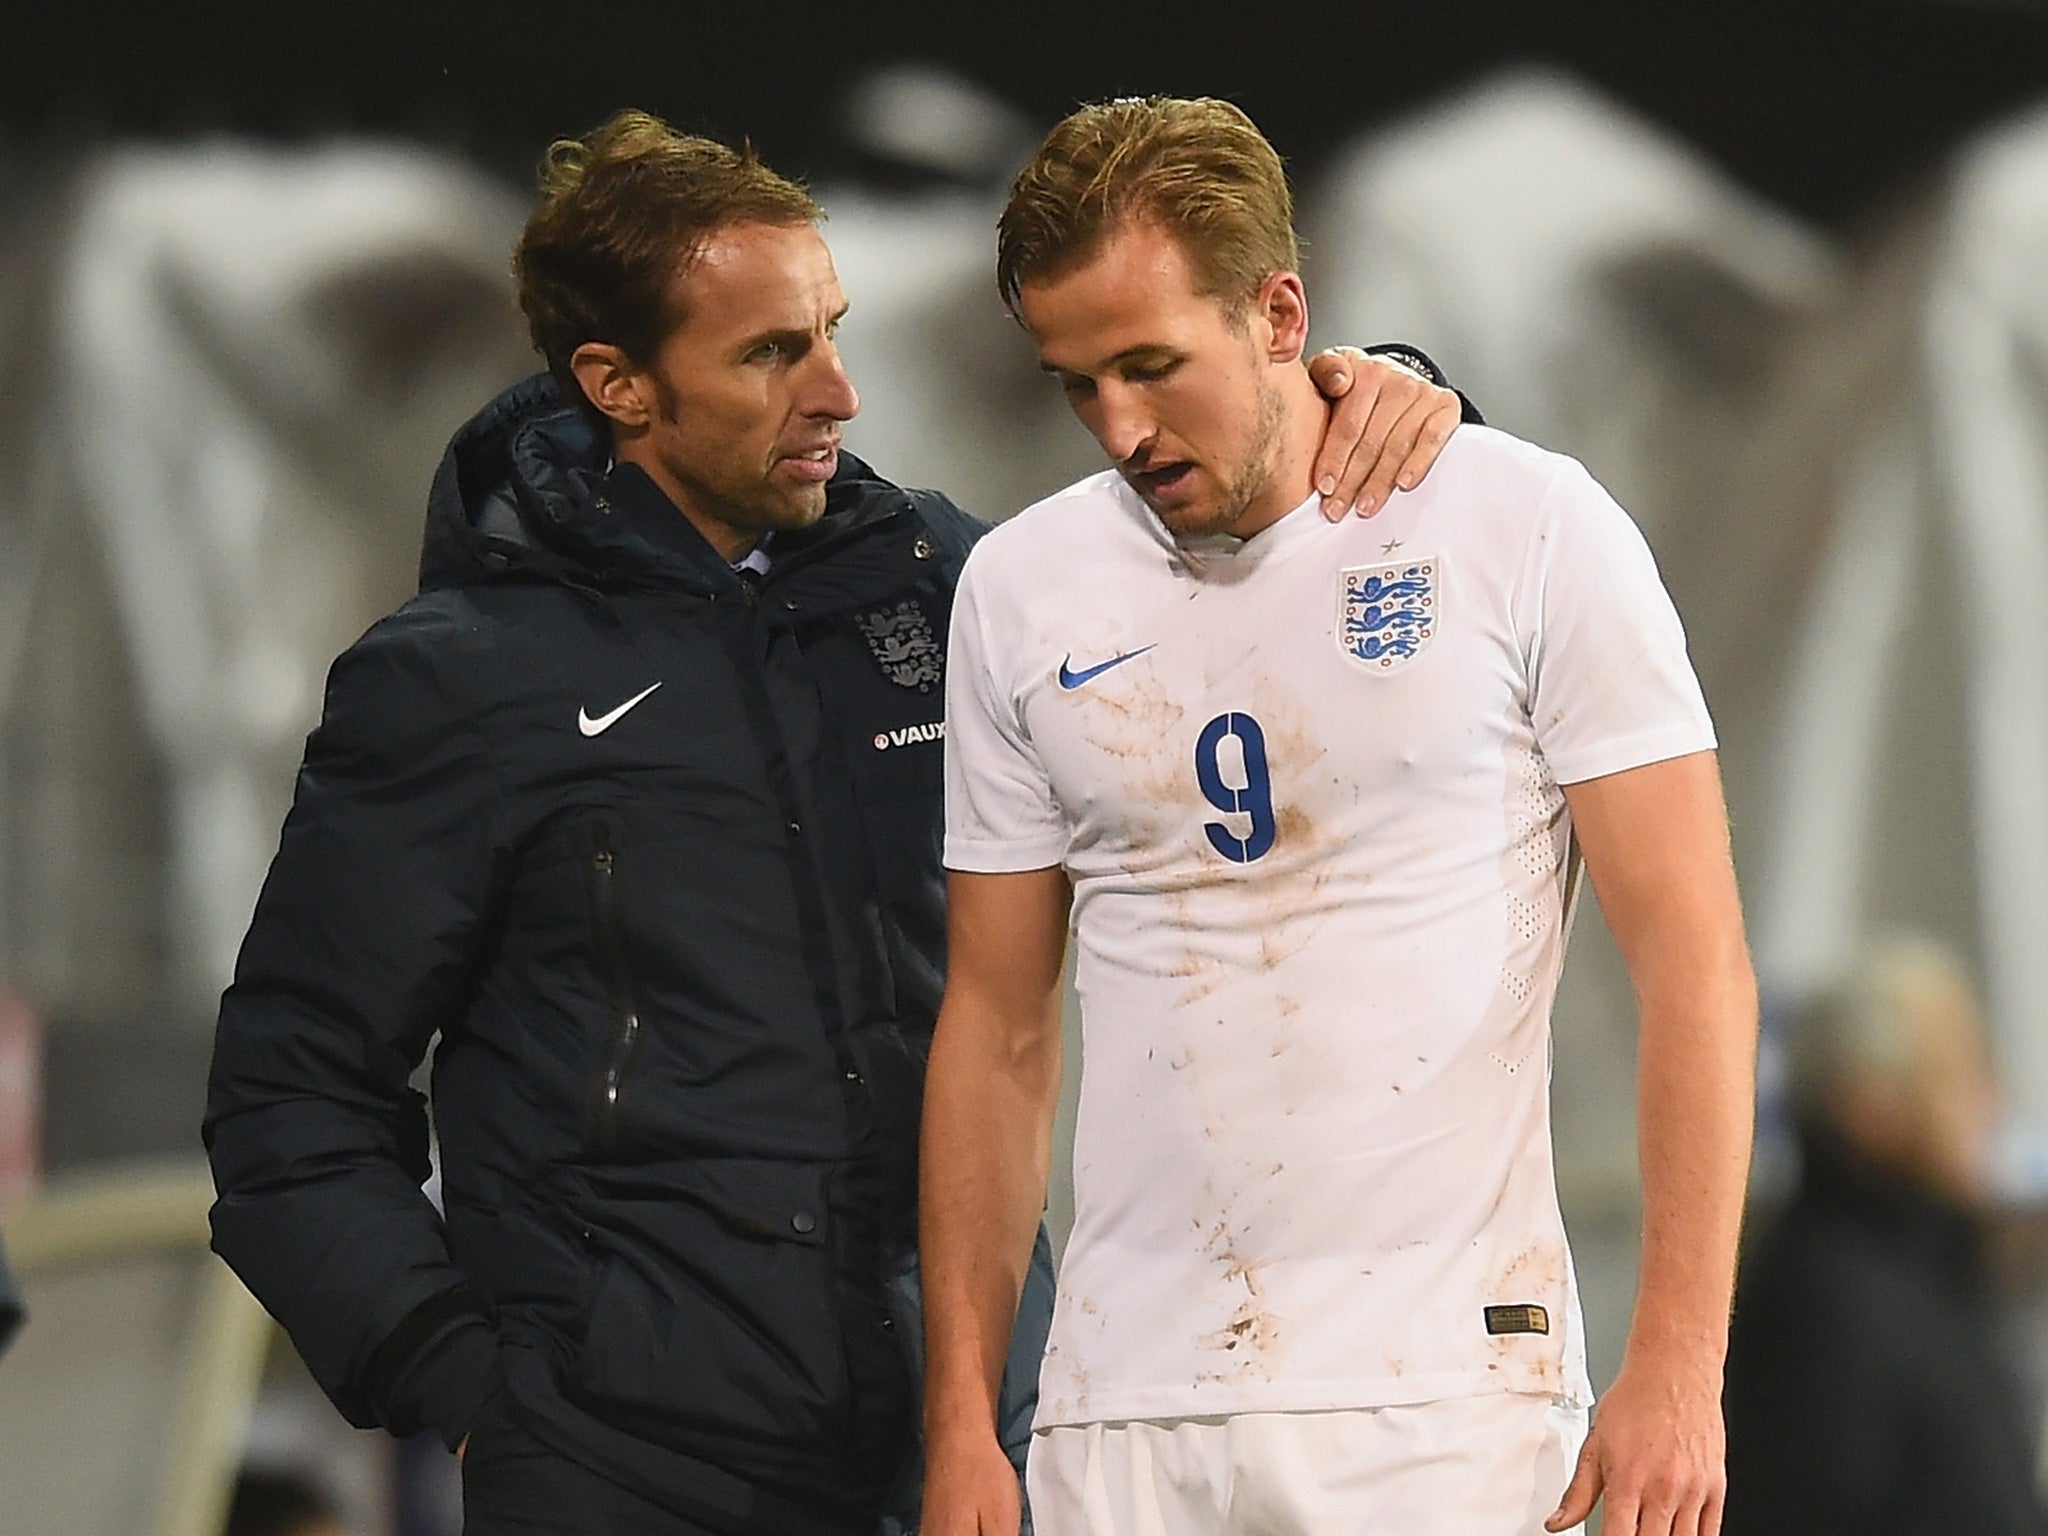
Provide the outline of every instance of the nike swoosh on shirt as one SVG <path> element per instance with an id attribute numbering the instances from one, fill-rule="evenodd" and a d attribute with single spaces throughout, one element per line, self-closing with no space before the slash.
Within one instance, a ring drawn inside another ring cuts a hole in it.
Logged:
<path id="1" fill-rule="evenodd" d="M 1063 661 L 1058 673 L 1058 682 L 1063 689 L 1070 690 L 1076 689 L 1105 672 L 1154 648 L 1157 642 L 1113 657 L 1105 661 L 1078 671 L 1071 669 L 1071 652 Z"/>
<path id="2" fill-rule="evenodd" d="M 578 708 L 578 728 L 584 737 L 595 737 L 608 729 L 627 713 L 662 685 L 658 681 L 641 692 L 603 715 L 593 718 L 586 709 Z"/>

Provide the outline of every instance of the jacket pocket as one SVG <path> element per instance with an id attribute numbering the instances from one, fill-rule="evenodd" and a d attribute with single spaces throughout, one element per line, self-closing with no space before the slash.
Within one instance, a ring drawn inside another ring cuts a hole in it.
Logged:
<path id="1" fill-rule="evenodd" d="M 742 1447 L 810 1445 L 822 1449 L 844 1429 L 849 1388 L 826 1205 L 826 1170 L 823 1166 L 736 1159 L 589 1171 L 592 1242 L 602 1250 L 602 1268 L 572 1369 L 569 1395 L 587 1410 L 646 1438 L 722 1457 L 753 1455 Z"/>

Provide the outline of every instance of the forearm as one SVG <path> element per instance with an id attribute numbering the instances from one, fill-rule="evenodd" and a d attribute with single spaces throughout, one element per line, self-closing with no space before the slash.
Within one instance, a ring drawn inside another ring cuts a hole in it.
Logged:
<path id="1" fill-rule="evenodd" d="M 927 1083 L 921 1161 L 921 1262 L 928 1342 L 927 1433 L 935 1441 L 954 1434 L 995 1435 L 996 1402 L 1011 1333 L 1045 1196 L 1050 1165 L 1051 1124 L 1060 1081 L 1058 994 L 1054 992 L 1044 1014 L 1021 1029 L 995 1029 L 977 1003 L 950 991 L 936 1031 Z"/>
<path id="2" fill-rule="evenodd" d="M 1564 787 L 1600 907 L 1628 968 L 1639 1014 L 1638 1127 L 1644 1210 L 1640 1279 L 1628 1357 L 1650 1356 L 1710 1375 L 1715 1399 L 1723 1360 L 1753 1123 L 1757 1005 L 1715 756 L 1700 752 Z"/>
<path id="3" fill-rule="evenodd" d="M 1644 1205 L 1640 1278 L 1628 1351 L 1688 1361 L 1718 1373 L 1723 1363 L 1754 1121 L 1757 1008 L 1755 985 L 1738 925 L 1709 946 L 1695 938 L 1661 965 L 1649 964 L 1637 990 L 1641 1021 L 1638 1076 L 1639 1153 Z"/>

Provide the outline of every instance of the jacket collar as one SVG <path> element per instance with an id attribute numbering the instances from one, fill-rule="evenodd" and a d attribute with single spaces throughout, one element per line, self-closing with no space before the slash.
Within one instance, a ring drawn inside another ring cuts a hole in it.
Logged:
<path id="1" fill-rule="evenodd" d="M 590 515 L 601 525 L 610 520 L 609 541 L 624 566 L 644 566 L 650 573 L 667 572 L 697 587 L 708 583 L 713 590 L 738 582 L 730 563 L 715 549 L 686 514 L 636 464 L 615 464 L 594 489 Z"/>
<path id="2" fill-rule="evenodd" d="M 543 580 L 603 590 L 658 586 L 714 596 L 739 584 L 730 566 L 658 487 L 634 465 L 607 466 L 607 446 L 582 412 L 566 401 L 549 374 L 526 379 L 494 400 L 452 437 L 430 493 L 421 564 L 421 589 L 513 580 Z M 826 514 L 814 527 L 776 540 L 776 575 L 800 567 L 858 529 L 894 516 L 908 504 L 905 494 L 844 451 L 828 488 Z"/>

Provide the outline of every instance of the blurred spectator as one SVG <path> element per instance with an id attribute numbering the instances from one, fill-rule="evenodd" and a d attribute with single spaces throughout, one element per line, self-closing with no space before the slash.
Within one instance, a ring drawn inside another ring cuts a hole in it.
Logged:
<path id="1" fill-rule="evenodd" d="M 1934 944 L 1905 938 L 1872 950 L 1796 1018 L 1790 1058 L 1803 1172 L 1791 1204 L 1755 1245 L 1739 1285 L 1728 1369 L 1728 1536 L 1863 1536 L 1867 1533 L 1963 1532 L 1983 1536 L 2048 1530 L 2032 1479 L 2031 1439 L 2017 1384 L 2009 1377 L 1981 1252 L 1997 1096 L 1976 996 L 1956 959 Z"/>
<path id="2" fill-rule="evenodd" d="M 275 1468 L 249 1468 L 238 1475 L 223 1536 L 349 1536 L 335 1502 L 315 1479 L 298 1470 Z"/>

